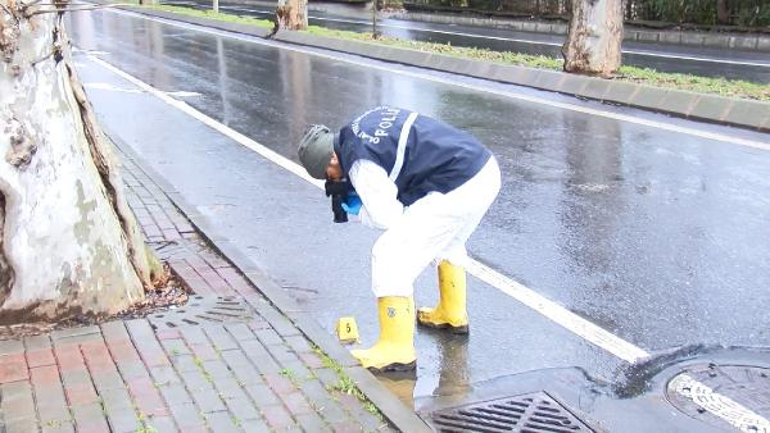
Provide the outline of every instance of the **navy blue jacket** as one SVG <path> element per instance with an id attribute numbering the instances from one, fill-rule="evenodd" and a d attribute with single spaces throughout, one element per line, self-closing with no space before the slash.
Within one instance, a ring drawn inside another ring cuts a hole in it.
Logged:
<path id="1" fill-rule="evenodd" d="M 398 188 L 398 200 L 408 206 L 431 192 L 446 193 L 460 186 L 479 172 L 491 156 L 490 151 L 471 135 L 442 122 L 409 110 L 385 106 L 381 106 L 366 112 L 341 129 L 335 137 L 334 148 L 346 177 L 349 169 L 359 159 L 368 159 L 383 167 Z"/>

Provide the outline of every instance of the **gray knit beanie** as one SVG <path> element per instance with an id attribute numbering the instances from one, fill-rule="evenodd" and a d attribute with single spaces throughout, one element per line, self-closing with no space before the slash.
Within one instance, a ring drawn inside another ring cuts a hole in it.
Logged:
<path id="1" fill-rule="evenodd" d="M 299 144 L 298 153 L 299 158 L 303 166 L 311 176 L 317 179 L 325 179 L 326 175 L 326 169 L 329 164 L 333 151 L 333 145 L 334 135 L 325 125 L 311 125 L 305 133 Z"/>

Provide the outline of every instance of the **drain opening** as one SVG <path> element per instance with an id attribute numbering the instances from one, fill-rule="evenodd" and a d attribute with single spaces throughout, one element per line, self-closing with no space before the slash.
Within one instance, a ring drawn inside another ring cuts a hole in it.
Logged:
<path id="1" fill-rule="evenodd" d="M 770 369 L 756 366 L 740 365 L 719 365 L 710 363 L 689 366 L 669 381 L 666 388 L 666 396 L 668 401 L 681 412 L 693 418 L 711 425 L 724 428 L 727 423 L 747 432 L 758 432 L 770 429 L 767 421 L 770 417 Z"/>
<path id="2" fill-rule="evenodd" d="M 435 431 L 442 433 L 468 432 L 489 433 L 515 432 L 520 433 L 596 433 L 588 425 L 579 419 L 575 415 L 544 392 L 528 394 L 461 406 L 433 412 L 430 417 Z"/>
<path id="3" fill-rule="evenodd" d="M 197 295 L 194 302 L 190 302 L 182 308 L 164 311 L 148 318 L 153 328 L 158 329 L 172 329 L 187 325 L 202 325 L 207 323 L 216 324 L 247 323 L 255 319 L 254 310 L 243 301 L 230 297 L 205 296 Z"/>

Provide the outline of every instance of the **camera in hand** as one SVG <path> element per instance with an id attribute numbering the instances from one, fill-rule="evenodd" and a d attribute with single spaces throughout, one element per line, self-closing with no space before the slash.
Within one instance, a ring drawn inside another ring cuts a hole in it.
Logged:
<path id="1" fill-rule="evenodd" d="M 348 222 L 347 212 L 342 208 L 342 204 L 350 192 L 354 190 L 354 186 L 346 179 L 338 181 L 325 180 L 325 192 L 327 197 L 331 197 L 331 205 L 335 223 L 343 223 Z"/>

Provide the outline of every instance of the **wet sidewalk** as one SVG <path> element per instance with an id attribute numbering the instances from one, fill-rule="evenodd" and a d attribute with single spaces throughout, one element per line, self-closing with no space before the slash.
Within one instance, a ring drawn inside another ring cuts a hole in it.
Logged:
<path id="1" fill-rule="evenodd" d="M 232 432 L 291 431 L 324 432 L 395 431 L 372 403 L 358 398 L 354 383 L 335 362 L 320 351 L 223 256 L 211 248 L 160 187 L 129 155 L 122 154 L 123 176 L 130 205 L 135 212 L 149 245 L 169 264 L 172 272 L 194 292 L 186 306 L 152 314 L 145 318 L 56 331 L 49 334 L 0 342 L 0 431 L 14 432 Z"/>

